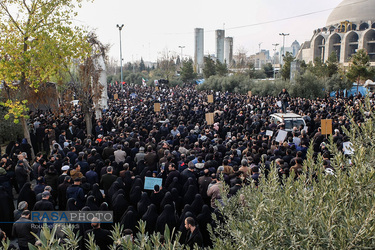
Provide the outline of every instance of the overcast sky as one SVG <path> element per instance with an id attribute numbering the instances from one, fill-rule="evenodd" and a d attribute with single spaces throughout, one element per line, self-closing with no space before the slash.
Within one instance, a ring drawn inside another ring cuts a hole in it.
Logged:
<path id="1" fill-rule="evenodd" d="M 330 13 L 342 0 L 213 0 L 191 0 L 187 1 L 175 0 L 148 0 L 138 1 L 116 0 L 94 0 L 94 3 L 84 3 L 74 24 L 86 26 L 90 30 L 96 30 L 100 40 L 111 45 L 109 56 L 119 61 L 119 31 L 115 24 L 125 24 L 122 33 L 122 49 L 124 61 L 138 61 L 142 56 L 145 61 L 156 61 L 158 57 L 162 57 L 166 51 L 174 55 L 182 53 L 178 46 L 186 46 L 183 50 L 184 56 L 194 57 L 194 28 L 204 28 L 204 53 L 215 54 L 215 30 L 225 28 L 225 36 L 231 36 L 234 40 L 234 55 L 239 50 L 245 49 L 249 55 L 259 51 L 259 44 L 261 49 L 268 49 L 273 55 L 272 44 L 279 43 L 282 47 L 282 38 L 278 33 L 290 33 L 286 38 L 285 47 L 289 46 L 295 39 L 301 44 L 305 41 L 311 39 L 314 29 L 324 27 Z"/>

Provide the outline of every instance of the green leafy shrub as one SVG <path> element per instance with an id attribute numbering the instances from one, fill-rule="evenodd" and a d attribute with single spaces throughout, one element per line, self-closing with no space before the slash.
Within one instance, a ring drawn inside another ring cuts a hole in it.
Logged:
<path id="1" fill-rule="evenodd" d="M 372 143 L 375 139 L 375 131 L 374 126 L 375 116 L 369 101 L 360 108 L 365 116 L 365 110 L 371 114 L 365 123 L 358 125 L 353 123 L 350 130 L 344 130 L 351 140 L 354 153 L 351 157 L 351 162 L 334 144 L 332 138 L 328 149 L 334 156 L 331 163 L 336 170 L 335 175 L 325 175 L 322 170 L 323 163 L 321 155 L 314 160 L 312 147 L 309 150 L 307 158 L 304 163 L 304 174 L 296 180 L 292 177 L 284 181 L 284 185 L 280 187 L 279 178 L 274 167 L 268 179 L 262 178 L 259 189 L 248 187 L 243 188 L 239 194 L 229 200 L 224 197 L 224 206 L 220 206 L 220 212 L 225 215 L 225 223 L 217 222 L 219 226 L 215 228 L 213 240 L 215 249 L 284 249 L 288 248 L 297 249 L 310 249 L 314 248 L 323 249 L 373 249 L 375 245 L 375 195 L 373 191 L 375 187 L 375 171 L 374 167 L 375 155 L 375 148 Z M 352 118 L 350 109 L 348 115 Z"/>

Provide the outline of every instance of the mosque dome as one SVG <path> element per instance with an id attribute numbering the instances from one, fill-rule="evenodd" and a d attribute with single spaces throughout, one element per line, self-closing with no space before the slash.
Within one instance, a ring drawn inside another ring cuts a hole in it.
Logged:
<path id="1" fill-rule="evenodd" d="M 375 0 L 344 0 L 332 11 L 327 20 L 326 26 L 329 26 L 339 24 L 340 22 L 348 20 L 349 22 L 356 23 L 360 23 L 364 21 L 375 21 Z"/>

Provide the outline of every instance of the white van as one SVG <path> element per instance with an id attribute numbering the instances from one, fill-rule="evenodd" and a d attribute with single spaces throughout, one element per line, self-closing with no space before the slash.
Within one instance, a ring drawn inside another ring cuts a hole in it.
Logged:
<path id="1" fill-rule="evenodd" d="M 278 124 L 278 122 L 286 124 L 285 125 L 285 131 L 289 131 L 288 132 L 293 130 L 293 126 L 299 128 L 301 124 L 302 125 L 306 128 L 306 124 L 304 120 L 300 115 L 293 113 L 275 113 L 270 115 L 270 120 L 275 122 L 275 124 Z"/>

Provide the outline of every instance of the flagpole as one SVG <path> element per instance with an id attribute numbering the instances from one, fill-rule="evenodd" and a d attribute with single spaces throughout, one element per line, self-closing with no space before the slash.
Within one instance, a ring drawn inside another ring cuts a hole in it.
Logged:
<path id="1" fill-rule="evenodd" d="M 118 25 L 120 24 L 117 24 L 117 28 L 119 28 L 120 44 L 120 58 L 121 74 L 121 80 L 120 84 L 121 86 L 121 90 L 123 90 L 123 75 L 122 60 L 122 50 L 121 35 L 121 31 L 124 26 L 124 24 Z"/>

